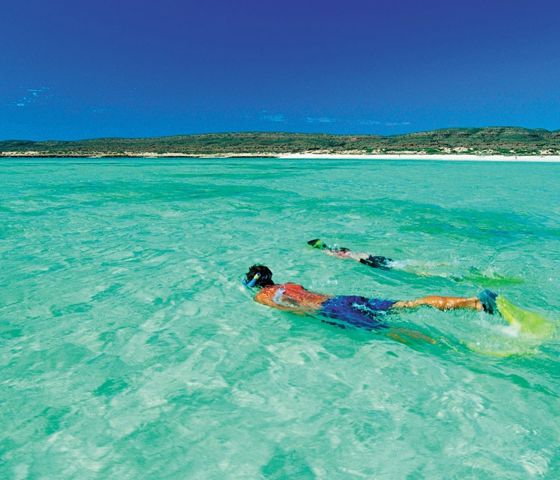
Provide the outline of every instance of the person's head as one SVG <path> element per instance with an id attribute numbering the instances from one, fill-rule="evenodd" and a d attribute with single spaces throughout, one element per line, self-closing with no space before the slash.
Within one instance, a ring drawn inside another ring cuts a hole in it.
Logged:
<path id="1" fill-rule="evenodd" d="M 308 240 L 307 244 L 314 248 L 322 249 L 326 248 L 326 245 L 322 240 L 318 239 Z"/>
<path id="2" fill-rule="evenodd" d="M 261 288 L 272 285 L 275 283 L 272 280 L 272 272 L 267 266 L 261 265 L 252 265 L 245 276 L 245 281 L 246 285 Z"/>

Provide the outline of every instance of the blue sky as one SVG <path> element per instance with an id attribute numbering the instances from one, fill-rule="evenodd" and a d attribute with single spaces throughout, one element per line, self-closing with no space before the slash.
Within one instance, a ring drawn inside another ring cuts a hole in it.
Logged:
<path id="1" fill-rule="evenodd" d="M 390 134 L 458 126 L 512 125 L 560 129 L 560 2 L 549 0 L 347 0 L 343 1 L 321 0 L 278 1 L 256 0 L 149 0 L 4 0 L 0 22 L 0 138 L 69 139 L 108 136 L 151 136 L 220 131 L 281 131 Z"/>

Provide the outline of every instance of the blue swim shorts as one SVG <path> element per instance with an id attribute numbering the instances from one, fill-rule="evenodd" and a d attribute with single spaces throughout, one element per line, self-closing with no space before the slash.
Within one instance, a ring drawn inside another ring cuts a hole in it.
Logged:
<path id="1" fill-rule="evenodd" d="M 387 300 L 363 297 L 359 296 L 337 296 L 325 301 L 321 306 L 320 315 L 329 318 L 335 319 L 347 324 L 360 328 L 371 330 L 376 330 L 388 327 L 382 318 L 396 302 L 391 300 Z"/>

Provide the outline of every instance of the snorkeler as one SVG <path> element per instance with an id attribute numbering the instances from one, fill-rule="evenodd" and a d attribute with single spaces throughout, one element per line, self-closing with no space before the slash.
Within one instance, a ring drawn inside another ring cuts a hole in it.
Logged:
<path id="1" fill-rule="evenodd" d="M 524 279 L 516 277 L 504 276 L 495 272 L 485 272 L 475 267 L 469 267 L 468 271 L 462 274 L 452 273 L 448 273 L 444 271 L 434 271 L 433 268 L 441 267 L 447 265 L 443 263 L 439 264 L 431 262 L 428 263 L 420 261 L 410 260 L 394 260 L 388 257 L 377 255 L 372 255 L 368 253 L 355 252 L 347 248 L 335 245 L 331 246 L 319 239 L 308 240 L 307 244 L 314 248 L 318 249 L 331 256 L 343 259 L 349 259 L 379 270 L 388 271 L 398 271 L 422 277 L 427 277 L 440 278 L 456 282 L 468 281 L 479 285 L 483 287 L 496 287 L 510 285 L 522 284 Z"/>
<path id="2" fill-rule="evenodd" d="M 354 252 L 349 249 L 344 247 L 332 246 L 327 245 L 326 243 L 319 239 L 314 239 L 307 242 L 311 247 L 319 249 L 329 255 L 344 259 L 350 259 L 369 266 L 375 268 L 384 270 L 388 270 L 396 266 L 393 260 L 385 256 L 371 255 L 367 253 L 362 253 Z"/>
<path id="3" fill-rule="evenodd" d="M 465 298 L 461 297 L 427 296 L 416 300 L 398 301 L 357 296 L 335 296 L 317 293 L 306 290 L 303 286 L 293 283 L 275 284 L 272 279 L 272 271 L 264 265 L 253 265 L 245 275 L 244 285 L 250 288 L 257 288 L 258 292 L 253 299 L 257 302 L 278 309 L 305 315 L 316 315 L 337 321 L 328 323 L 334 323 L 342 326 L 349 325 L 368 330 L 379 330 L 389 327 L 383 319 L 386 315 L 400 310 L 428 306 L 441 310 L 468 309 L 479 311 L 485 311 L 491 314 L 497 312 L 496 303 L 497 294 L 485 289 L 478 297 Z"/>

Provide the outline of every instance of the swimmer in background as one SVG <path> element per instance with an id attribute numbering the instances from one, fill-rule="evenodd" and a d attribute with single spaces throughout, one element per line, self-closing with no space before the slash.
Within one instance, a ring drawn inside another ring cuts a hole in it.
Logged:
<path id="1" fill-rule="evenodd" d="M 347 325 L 371 331 L 390 328 L 385 319 L 388 314 L 408 309 L 412 309 L 423 306 L 427 306 L 442 310 L 468 309 L 478 311 L 485 311 L 492 314 L 497 311 L 495 302 L 497 295 L 487 289 L 477 297 L 466 298 L 462 297 L 428 296 L 419 299 L 399 301 L 358 296 L 334 296 L 309 291 L 299 284 L 291 283 L 277 284 L 273 282 L 271 269 L 263 265 L 252 265 L 246 275 L 243 283 L 246 287 L 259 289 L 253 300 L 267 306 L 298 314 L 316 316 L 334 320 L 324 322 L 341 326 L 343 328 Z M 388 333 L 391 337 L 397 340 L 406 342 L 400 334 L 434 343 L 434 340 L 420 333 L 400 328 Z"/>
<path id="2" fill-rule="evenodd" d="M 404 272 L 422 277 L 440 278 L 457 282 L 468 281 L 486 287 L 495 287 L 509 285 L 515 285 L 523 283 L 523 279 L 515 277 L 504 276 L 497 273 L 493 273 L 487 274 L 474 267 L 470 267 L 468 271 L 464 274 L 452 274 L 443 272 L 425 271 L 431 268 L 448 265 L 444 263 L 428 263 L 411 260 L 396 260 L 383 256 L 351 251 L 349 248 L 328 245 L 320 239 L 314 239 L 307 242 L 311 247 L 321 250 L 328 255 L 343 259 L 348 259 L 353 260 L 373 268 L 386 271 L 392 270 Z"/>
<path id="3" fill-rule="evenodd" d="M 314 239 L 307 242 L 311 247 L 322 250 L 329 255 L 344 259 L 350 259 L 369 266 L 373 268 L 376 268 L 384 270 L 388 270 L 396 266 L 393 260 L 384 256 L 372 255 L 365 253 L 354 252 L 349 249 L 344 247 L 332 246 L 327 245 L 326 243 L 319 239 Z"/>

